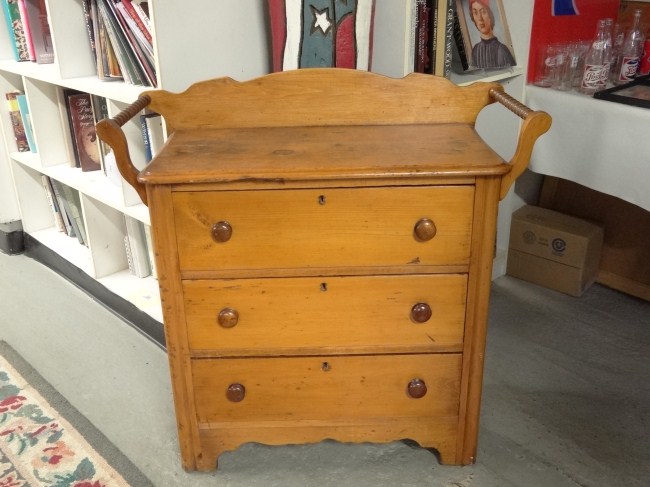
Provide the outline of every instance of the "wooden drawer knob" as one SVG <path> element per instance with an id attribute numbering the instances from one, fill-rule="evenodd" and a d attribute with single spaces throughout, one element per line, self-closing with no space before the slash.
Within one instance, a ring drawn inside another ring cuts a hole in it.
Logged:
<path id="1" fill-rule="evenodd" d="M 430 306 L 426 303 L 416 303 L 412 308 L 411 312 L 411 316 L 412 320 L 418 323 L 425 323 L 430 319 L 432 315 L 432 311 Z"/>
<path id="2" fill-rule="evenodd" d="M 245 396 L 245 387 L 241 384 L 237 383 L 233 383 L 227 388 L 226 395 L 227 399 L 232 402 L 239 402 L 243 400 Z"/>
<path id="3" fill-rule="evenodd" d="M 414 230 L 414 234 L 417 240 L 423 242 L 431 240 L 436 234 L 436 227 L 434 223 L 431 219 L 425 218 L 421 218 L 415 225 Z"/>
<path id="4" fill-rule="evenodd" d="M 411 398 L 417 399 L 421 398 L 425 396 L 427 392 L 427 387 L 424 381 L 420 379 L 414 379 L 409 382 L 407 390 L 408 394 Z"/>
<path id="5" fill-rule="evenodd" d="M 229 308 L 224 308 L 219 312 L 218 317 L 218 322 L 221 327 L 226 328 L 231 328 L 237 325 L 239 317 L 238 313 L 235 309 Z"/>
<path id="6" fill-rule="evenodd" d="M 232 235 L 232 228 L 230 224 L 226 221 L 220 221 L 213 224 L 211 230 L 211 234 L 214 241 L 221 243 L 229 241 Z"/>

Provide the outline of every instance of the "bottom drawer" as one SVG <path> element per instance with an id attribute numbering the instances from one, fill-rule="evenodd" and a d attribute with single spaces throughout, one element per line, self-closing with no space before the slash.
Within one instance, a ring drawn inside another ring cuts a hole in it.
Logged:
<path id="1" fill-rule="evenodd" d="M 461 365 L 462 354 L 422 354 L 418 355 L 386 355 L 261 358 L 197 359 L 192 361 L 192 368 L 196 409 L 199 423 L 270 421 L 296 421 L 313 420 L 337 422 L 374 418 L 417 417 L 458 417 Z"/>

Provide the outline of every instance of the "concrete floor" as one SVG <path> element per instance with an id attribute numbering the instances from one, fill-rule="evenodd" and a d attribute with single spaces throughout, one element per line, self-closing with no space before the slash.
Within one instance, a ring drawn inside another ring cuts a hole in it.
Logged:
<path id="1" fill-rule="evenodd" d="M 26 257 L 0 255 L 0 339 L 6 340 L 120 449 L 158 486 L 314 486 L 577 487 L 647 487 L 650 481 L 650 304 L 595 284 L 582 298 L 573 298 L 508 277 L 498 278 L 493 285 L 478 459 L 476 465 L 464 467 L 441 467 L 430 452 L 403 443 L 350 445 L 327 441 L 312 445 L 276 447 L 248 444 L 221 456 L 218 471 L 211 473 L 187 473 L 180 469 L 166 353 L 91 298 L 42 265 Z"/>

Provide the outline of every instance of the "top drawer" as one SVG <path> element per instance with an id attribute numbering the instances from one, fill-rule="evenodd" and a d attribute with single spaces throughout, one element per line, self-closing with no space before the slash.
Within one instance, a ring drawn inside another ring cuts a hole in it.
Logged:
<path id="1" fill-rule="evenodd" d="M 176 192 L 172 195 L 181 269 L 185 271 L 200 270 L 241 270 L 264 269 L 397 266 L 416 265 L 465 265 L 469 260 L 474 187 L 470 186 L 438 186 L 434 187 L 413 187 L 195 192 Z M 422 238 L 418 237 L 416 228 L 420 224 Z"/>

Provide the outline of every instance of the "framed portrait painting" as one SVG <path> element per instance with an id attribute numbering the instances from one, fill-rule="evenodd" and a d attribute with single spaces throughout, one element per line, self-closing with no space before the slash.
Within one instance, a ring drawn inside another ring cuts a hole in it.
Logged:
<path id="1" fill-rule="evenodd" d="M 483 69 L 490 70 L 511 68 L 516 65 L 515 57 L 502 0 L 455 0 L 460 30 L 462 34 L 463 47 L 467 57 L 467 63 L 470 69 Z"/>

